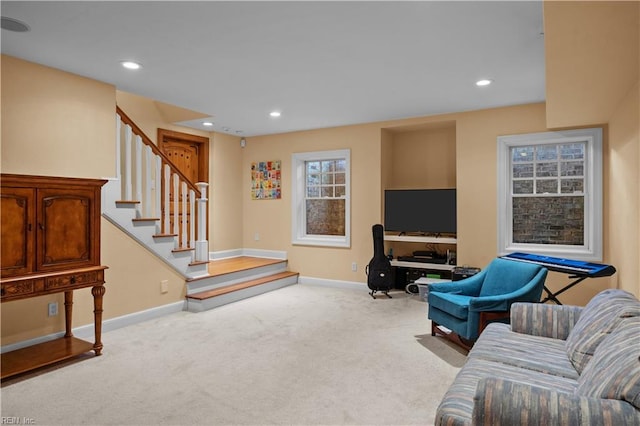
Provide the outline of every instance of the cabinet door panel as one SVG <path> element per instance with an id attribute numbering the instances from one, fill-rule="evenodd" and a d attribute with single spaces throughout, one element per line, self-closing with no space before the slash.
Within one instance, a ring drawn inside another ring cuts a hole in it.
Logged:
<path id="1" fill-rule="evenodd" d="M 75 189 L 73 190 L 43 189 L 38 191 L 39 206 L 38 229 L 38 237 L 37 241 L 38 249 L 37 264 L 38 270 L 48 270 L 91 265 L 94 257 L 92 253 L 93 248 L 90 236 L 93 235 L 93 211 L 96 207 L 94 201 L 94 193 L 90 190 Z"/>
<path id="2" fill-rule="evenodd" d="M 4 277 L 15 276 L 29 273 L 34 270 L 33 251 L 34 247 L 35 201 L 35 190 L 27 188 L 13 188 L 3 187 L 0 197 L 1 225 L 0 245 L 1 259 L 0 275 Z"/>

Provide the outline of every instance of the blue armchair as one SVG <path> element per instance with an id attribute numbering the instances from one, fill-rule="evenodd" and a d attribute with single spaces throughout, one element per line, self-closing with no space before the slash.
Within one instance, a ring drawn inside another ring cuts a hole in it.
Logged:
<path id="1" fill-rule="evenodd" d="M 460 337 L 471 342 L 475 341 L 486 324 L 487 320 L 493 318 L 508 319 L 511 304 L 515 302 L 539 302 L 541 297 L 548 269 L 538 265 L 504 259 L 496 258 L 480 273 L 459 281 L 428 284 L 428 317 L 432 322 L 432 336 L 439 334 L 448 335 L 439 326 L 445 327 Z"/>

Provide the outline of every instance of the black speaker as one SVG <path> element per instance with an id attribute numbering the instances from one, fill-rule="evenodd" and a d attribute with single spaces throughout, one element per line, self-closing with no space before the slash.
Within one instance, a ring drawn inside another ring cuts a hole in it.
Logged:
<path id="1" fill-rule="evenodd" d="M 472 276 L 480 272 L 480 268 L 464 266 L 462 267 L 455 267 L 452 272 L 452 281 L 456 281 L 464 279 Z"/>

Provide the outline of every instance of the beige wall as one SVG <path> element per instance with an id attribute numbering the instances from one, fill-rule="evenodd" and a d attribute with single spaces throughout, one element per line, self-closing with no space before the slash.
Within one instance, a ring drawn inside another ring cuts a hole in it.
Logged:
<path id="1" fill-rule="evenodd" d="M 608 287 L 619 287 L 640 296 L 639 266 L 640 262 L 640 195 L 639 191 L 640 173 L 640 117 L 639 106 L 640 75 L 639 71 L 640 51 L 640 2 L 564 2 L 546 1 L 544 6 L 547 100 L 546 114 L 548 127 L 562 127 L 583 126 L 605 123 L 604 170 L 604 248 L 605 260 L 613 264 L 618 272 L 609 279 L 588 280 L 579 285 L 581 292 L 571 290 L 577 303 L 584 304 L 595 292 Z"/>
<path id="2" fill-rule="evenodd" d="M 391 153 L 392 173 L 386 189 L 425 189 L 456 188 L 456 133 L 455 122 L 446 122 L 441 125 L 404 131 L 394 131 Z M 389 159 L 383 157 L 383 164 Z"/>
<path id="3" fill-rule="evenodd" d="M 157 144 L 157 129 L 160 128 L 196 135 L 209 138 L 213 133 L 208 132 L 173 124 L 178 118 L 182 121 L 199 118 L 202 114 L 176 107 L 172 108 L 163 103 L 158 102 L 148 98 L 123 91 L 116 90 L 116 103 L 136 124 L 145 134 L 151 141 Z"/>
<path id="4" fill-rule="evenodd" d="M 619 271 L 614 277 L 589 280 L 562 295 L 562 302 L 584 304 L 599 289 L 618 286 L 640 295 L 640 212 L 640 176 L 639 81 L 636 65 L 619 62 L 618 67 L 632 70 L 629 84 L 621 90 L 619 74 L 626 80 L 627 71 L 607 70 L 598 83 L 608 87 L 590 89 L 585 81 L 570 81 L 590 74 L 566 73 L 577 65 L 561 61 L 583 60 L 581 55 L 564 55 L 555 53 L 585 39 L 556 28 L 582 15 L 579 11 L 567 18 L 565 8 L 545 5 L 547 56 L 547 104 L 534 104 L 446 115 L 249 138 L 245 149 L 239 147 L 239 138 L 211 133 L 210 190 L 211 251 L 218 251 L 245 247 L 287 251 L 291 268 L 304 276 L 365 283 L 364 267 L 372 255 L 371 225 L 382 220 L 382 190 L 400 175 L 392 157 L 407 154 L 393 145 L 398 134 L 455 123 L 455 184 L 458 190 L 458 259 L 461 264 L 484 266 L 496 253 L 496 137 L 500 135 L 544 131 L 549 127 L 570 127 L 607 123 L 605 141 L 605 262 L 613 263 Z M 162 118 L 163 109 L 126 94 L 117 93 L 112 86 L 2 55 L 2 172 L 71 176 L 102 177 L 114 175 L 115 159 L 113 113 L 117 101 L 154 141 L 156 127 L 173 128 Z M 291 153 L 300 152 L 350 148 L 352 161 L 352 248 L 334 249 L 291 245 Z M 108 265 L 104 318 L 111 318 L 182 300 L 184 289 L 181 279 L 103 219 L 103 263 Z M 61 330 L 61 317 L 46 318 L 46 304 L 59 296 L 2 304 L 2 345 Z M 284 187 L 282 200 L 250 200 L 250 162 L 281 159 Z M 74 326 L 90 323 L 91 300 L 88 292 L 78 291 Z M 605 62 L 610 54 L 597 46 L 585 50 L 592 61 Z M 601 106 L 595 114 L 583 109 L 586 101 L 579 91 L 590 91 L 588 100 Z M 548 284 L 554 288 L 566 282 L 566 276 L 552 273 Z M 619 12 L 602 13 L 604 28 L 611 28 L 609 19 L 618 19 Z M 170 292 L 160 295 L 159 280 L 170 280 Z M 401 144 L 409 151 L 413 135 L 400 136 Z M 638 49 L 637 34 L 635 41 L 621 45 Z M 636 22 L 640 22 L 640 12 L 632 7 Z M 351 272 L 351 262 L 357 262 L 359 271 Z M 588 26 L 569 24 L 576 31 Z"/>
<path id="5" fill-rule="evenodd" d="M 2 124 L 2 154 L 1 167 L 3 173 L 34 174 L 53 176 L 87 177 L 98 178 L 113 176 L 115 171 L 115 147 L 113 143 L 115 135 L 114 117 L 115 103 L 115 88 L 111 85 L 2 55 L 2 106 L 1 116 Z"/>
<path id="6" fill-rule="evenodd" d="M 608 226 L 610 234 L 608 249 L 613 264 L 617 267 L 618 271 L 615 277 L 616 286 L 640 296 L 640 150 L 640 80 L 612 114 L 609 126 L 610 142 L 610 151 L 609 184 L 607 188 L 609 196 L 608 209 Z"/>
<path id="7" fill-rule="evenodd" d="M 549 128 L 584 126 L 608 122 L 612 112 L 620 103 L 637 80 L 640 60 L 638 14 L 640 3 L 636 1 L 544 1 L 544 14 L 547 123 Z"/>
<path id="8" fill-rule="evenodd" d="M 388 184 L 409 187 L 414 179 L 420 180 L 419 186 L 448 187 L 456 185 L 458 189 L 458 263 L 484 266 L 497 254 L 496 231 L 496 139 L 499 135 L 542 131 L 546 130 L 544 103 L 489 110 L 326 129 L 250 138 L 243 157 L 244 177 L 244 247 L 283 249 L 289 254 L 291 268 L 305 276 L 335 280 L 367 282 L 363 268 L 372 256 L 371 225 L 381 223 L 382 183 L 382 169 Z M 352 243 L 350 249 L 335 249 L 323 247 L 293 246 L 291 242 L 291 154 L 297 152 L 328 150 L 349 147 L 352 151 L 351 175 L 352 179 Z M 250 182 L 249 169 L 251 161 L 281 160 L 283 165 L 283 195 L 281 200 L 257 201 L 250 199 L 248 188 Z M 442 175 L 428 170 L 431 163 L 440 163 L 436 168 Z M 358 262 L 358 272 L 351 271 L 351 262 Z M 254 241 L 255 232 L 260 233 L 260 241 Z M 404 169 L 416 169 L 408 172 Z"/>
<path id="9" fill-rule="evenodd" d="M 243 150 L 240 146 L 239 138 L 223 134 L 216 133 L 213 137 L 213 143 L 210 161 L 211 166 L 209 195 L 210 199 L 209 208 L 209 251 L 214 252 L 243 248 L 243 196 L 248 188 L 244 185 L 243 178 L 250 173 L 242 167 Z"/>
<path id="10" fill-rule="evenodd" d="M 242 158 L 244 247 L 261 249 L 282 250 L 288 252 L 290 268 L 305 276 L 359 282 L 365 282 L 364 267 L 371 257 L 371 226 L 380 220 L 381 210 L 380 125 L 369 125 L 344 127 L 248 138 Z M 292 153 L 341 149 L 351 149 L 351 248 L 336 249 L 291 245 L 291 157 Z M 252 200 L 250 196 L 250 162 L 277 160 L 282 161 L 282 173 L 283 190 L 281 200 Z M 356 262 L 359 268 L 356 272 L 351 271 L 351 262 Z M 259 241 L 253 240 L 256 233 L 261 237 Z"/>

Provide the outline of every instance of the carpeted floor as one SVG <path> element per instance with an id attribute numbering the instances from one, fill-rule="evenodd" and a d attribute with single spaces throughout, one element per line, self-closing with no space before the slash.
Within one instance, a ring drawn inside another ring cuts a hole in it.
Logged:
<path id="1" fill-rule="evenodd" d="M 41 425 L 149 425 L 348 424 L 385 425 L 431 424 L 439 401 L 465 360 L 464 352 L 441 338 L 431 336 L 426 313 L 427 305 L 417 297 L 400 292 L 393 293 L 393 299 L 373 299 L 364 291 L 308 285 L 296 285 L 198 314 L 181 312 L 103 334 L 104 354 L 24 379 L 5 382 L 1 390 L 3 418 L 14 417 Z"/>

